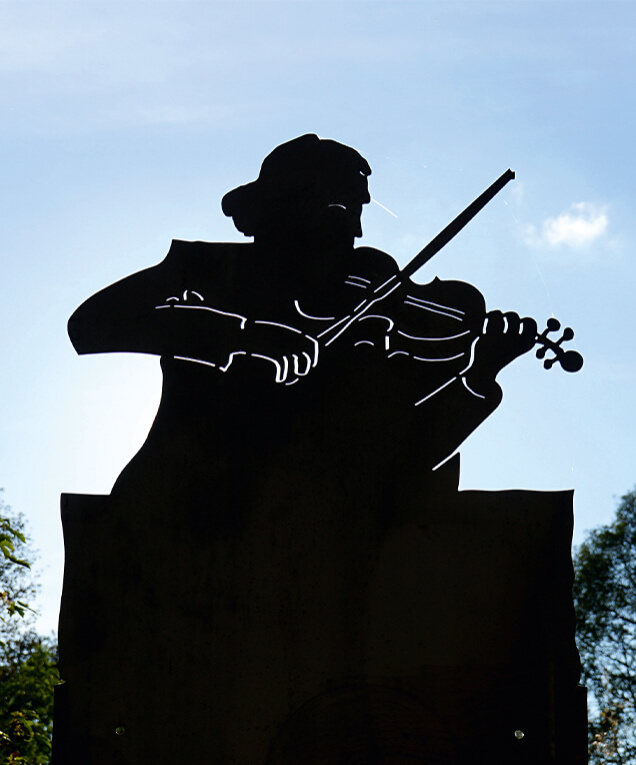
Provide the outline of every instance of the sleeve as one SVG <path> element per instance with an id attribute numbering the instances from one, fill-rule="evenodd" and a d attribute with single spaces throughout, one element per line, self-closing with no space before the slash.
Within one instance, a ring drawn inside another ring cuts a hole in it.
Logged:
<path id="1" fill-rule="evenodd" d="M 500 386 L 495 383 L 485 395 L 470 389 L 463 375 L 458 375 L 432 394 L 417 402 L 415 406 L 415 416 L 419 429 L 426 431 L 429 441 L 430 467 L 434 468 L 453 454 L 468 437 L 498 406 L 503 398 Z"/>
<path id="2" fill-rule="evenodd" d="M 73 313 L 68 323 L 69 336 L 77 353 L 134 352 L 161 355 L 191 355 L 196 352 L 201 356 L 225 355 L 244 324 L 244 317 L 214 310 L 211 306 L 205 307 L 197 303 L 197 292 L 189 289 L 194 281 L 206 284 L 206 293 L 223 290 L 217 275 L 219 259 L 216 249 L 224 245 L 207 245 L 208 250 L 204 252 L 205 244 L 174 241 L 166 259 L 157 265 L 129 276 L 100 291 L 88 299 Z M 202 268 L 202 255 L 209 266 Z"/>

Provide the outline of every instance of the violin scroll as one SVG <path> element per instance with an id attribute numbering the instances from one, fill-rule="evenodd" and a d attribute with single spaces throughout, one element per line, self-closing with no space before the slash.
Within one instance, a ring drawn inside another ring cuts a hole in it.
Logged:
<path id="1" fill-rule="evenodd" d="M 549 333 L 559 331 L 561 327 L 560 323 L 557 319 L 552 317 L 546 321 L 546 329 L 536 337 L 535 344 L 540 346 L 536 352 L 536 357 L 540 359 L 544 359 L 543 363 L 544 369 L 550 369 L 557 361 L 566 372 L 576 372 L 580 370 L 583 365 L 583 357 L 577 351 L 571 350 L 563 350 L 562 344 L 571 340 L 574 338 L 574 332 L 571 327 L 566 327 L 562 332 L 561 337 L 555 340 L 549 337 Z M 554 356 L 546 358 L 547 351 L 554 353 Z"/>

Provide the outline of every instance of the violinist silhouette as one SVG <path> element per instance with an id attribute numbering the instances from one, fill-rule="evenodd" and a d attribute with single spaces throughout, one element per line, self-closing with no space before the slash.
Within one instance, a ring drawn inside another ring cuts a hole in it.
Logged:
<path id="1" fill-rule="evenodd" d="M 369 452 L 367 420 L 376 422 L 387 450 L 396 457 L 413 429 L 420 470 L 428 471 L 453 453 L 470 432 L 497 407 L 503 395 L 494 378 L 503 367 L 534 346 L 537 333 L 535 320 L 512 313 L 486 312 L 482 295 L 469 284 L 436 280 L 422 286 L 404 278 L 389 294 L 378 301 L 373 290 L 397 277 L 399 267 L 388 254 L 369 247 L 354 248 L 355 239 L 362 236 L 362 206 L 370 201 L 367 182 L 371 169 L 359 152 L 336 142 L 306 134 L 275 149 L 264 161 L 258 179 L 224 195 L 222 208 L 244 235 L 255 239 L 250 245 L 174 241 L 164 262 L 114 284 L 86 301 L 69 320 L 69 334 L 78 353 L 130 351 L 161 355 L 164 378 L 163 401 L 148 441 L 166 451 L 171 443 L 186 451 L 184 434 L 190 426 L 193 446 L 219 440 L 217 407 L 228 413 L 234 407 L 228 426 L 241 438 L 251 431 L 243 422 L 248 412 L 252 423 L 265 419 L 269 428 L 279 431 L 299 407 L 305 418 L 307 410 L 321 401 L 322 431 L 332 417 L 337 431 Z M 202 482 L 192 474 L 193 459 L 190 455 L 189 485 Z M 173 464 L 177 455 L 164 453 L 163 464 Z M 365 300 L 369 309 L 356 316 Z"/>
<path id="2" fill-rule="evenodd" d="M 554 726 L 540 715 L 563 711 L 562 738 L 569 753 L 572 700 L 579 672 L 571 604 L 571 493 L 458 492 L 458 446 L 501 402 L 498 371 L 538 343 L 540 359 L 549 351 L 570 372 L 580 367 L 580 356 L 560 348 L 571 332 L 552 342 L 556 319 L 539 335 L 534 319 L 487 309 L 478 289 L 460 281 L 412 282 L 413 272 L 453 235 L 513 176 L 506 172 L 401 271 L 388 253 L 357 246 L 371 169 L 358 151 L 308 134 L 278 147 L 264 160 L 258 179 L 225 194 L 221 207 L 251 243 L 174 242 L 162 263 L 122 279 L 88 299 L 69 319 L 69 334 L 78 353 L 135 352 L 159 355 L 164 378 L 161 403 L 147 440 L 122 472 L 108 497 L 66 495 L 63 513 L 67 558 L 60 624 L 60 670 L 65 682 L 56 696 L 56 765 L 96 765 L 188 762 L 245 765 L 435 762 L 453 765 L 548 762 Z M 534 731 L 520 746 L 514 730 Z M 583 762 L 566 755 L 559 763 Z"/>

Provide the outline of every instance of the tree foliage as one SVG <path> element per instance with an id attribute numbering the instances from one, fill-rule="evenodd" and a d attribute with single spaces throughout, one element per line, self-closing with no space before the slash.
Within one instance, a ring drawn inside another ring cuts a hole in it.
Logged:
<path id="1" fill-rule="evenodd" d="M 28 628 L 33 612 L 29 606 L 37 590 L 31 570 L 34 555 L 29 546 L 25 531 L 24 519 L 4 503 L 0 496 L 0 762 L 10 765 L 46 765 L 50 759 L 53 706 L 53 687 L 59 680 L 56 664 L 56 646 L 52 640 L 43 638 Z"/>
<path id="2" fill-rule="evenodd" d="M 621 498 L 614 521 L 590 532 L 575 554 L 575 579 L 574 596 L 577 619 L 578 644 L 583 666 L 583 677 L 590 693 L 590 761 L 594 764 L 636 765 L 636 489 Z"/>
<path id="3" fill-rule="evenodd" d="M 53 642 L 30 632 L 7 642 L 0 650 L 0 760 L 8 765 L 46 765 L 50 759 L 53 711 L 53 687 L 59 680 L 57 669 L 56 649 Z"/>
<path id="4" fill-rule="evenodd" d="M 12 617 L 18 616 L 25 617 L 28 607 L 25 599 L 29 596 L 34 594 L 34 587 L 29 576 L 24 570 L 30 568 L 30 562 L 25 557 L 17 557 L 25 552 L 26 544 L 26 538 L 24 534 L 24 523 L 21 516 L 11 515 L 11 508 L 5 505 L 0 496 L 0 636 L 16 624 Z"/>

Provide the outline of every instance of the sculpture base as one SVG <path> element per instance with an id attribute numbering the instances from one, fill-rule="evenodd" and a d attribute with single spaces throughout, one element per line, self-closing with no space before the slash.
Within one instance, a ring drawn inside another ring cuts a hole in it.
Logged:
<path id="1" fill-rule="evenodd" d="M 346 515 L 340 506 L 320 514 L 271 494 L 231 530 L 185 519 L 202 515 L 197 507 L 188 516 L 159 505 L 144 511 L 112 496 L 62 495 L 66 561 L 59 636 L 62 685 L 56 689 L 54 765 L 166 765 L 181 762 L 211 765 L 328 765 L 342 763 L 416 763 L 514 765 L 574 765 L 587 763 L 585 690 L 577 685 L 579 669 L 571 594 L 572 492 L 460 491 L 429 492 L 428 504 L 404 505 L 400 519 L 360 509 Z"/>

